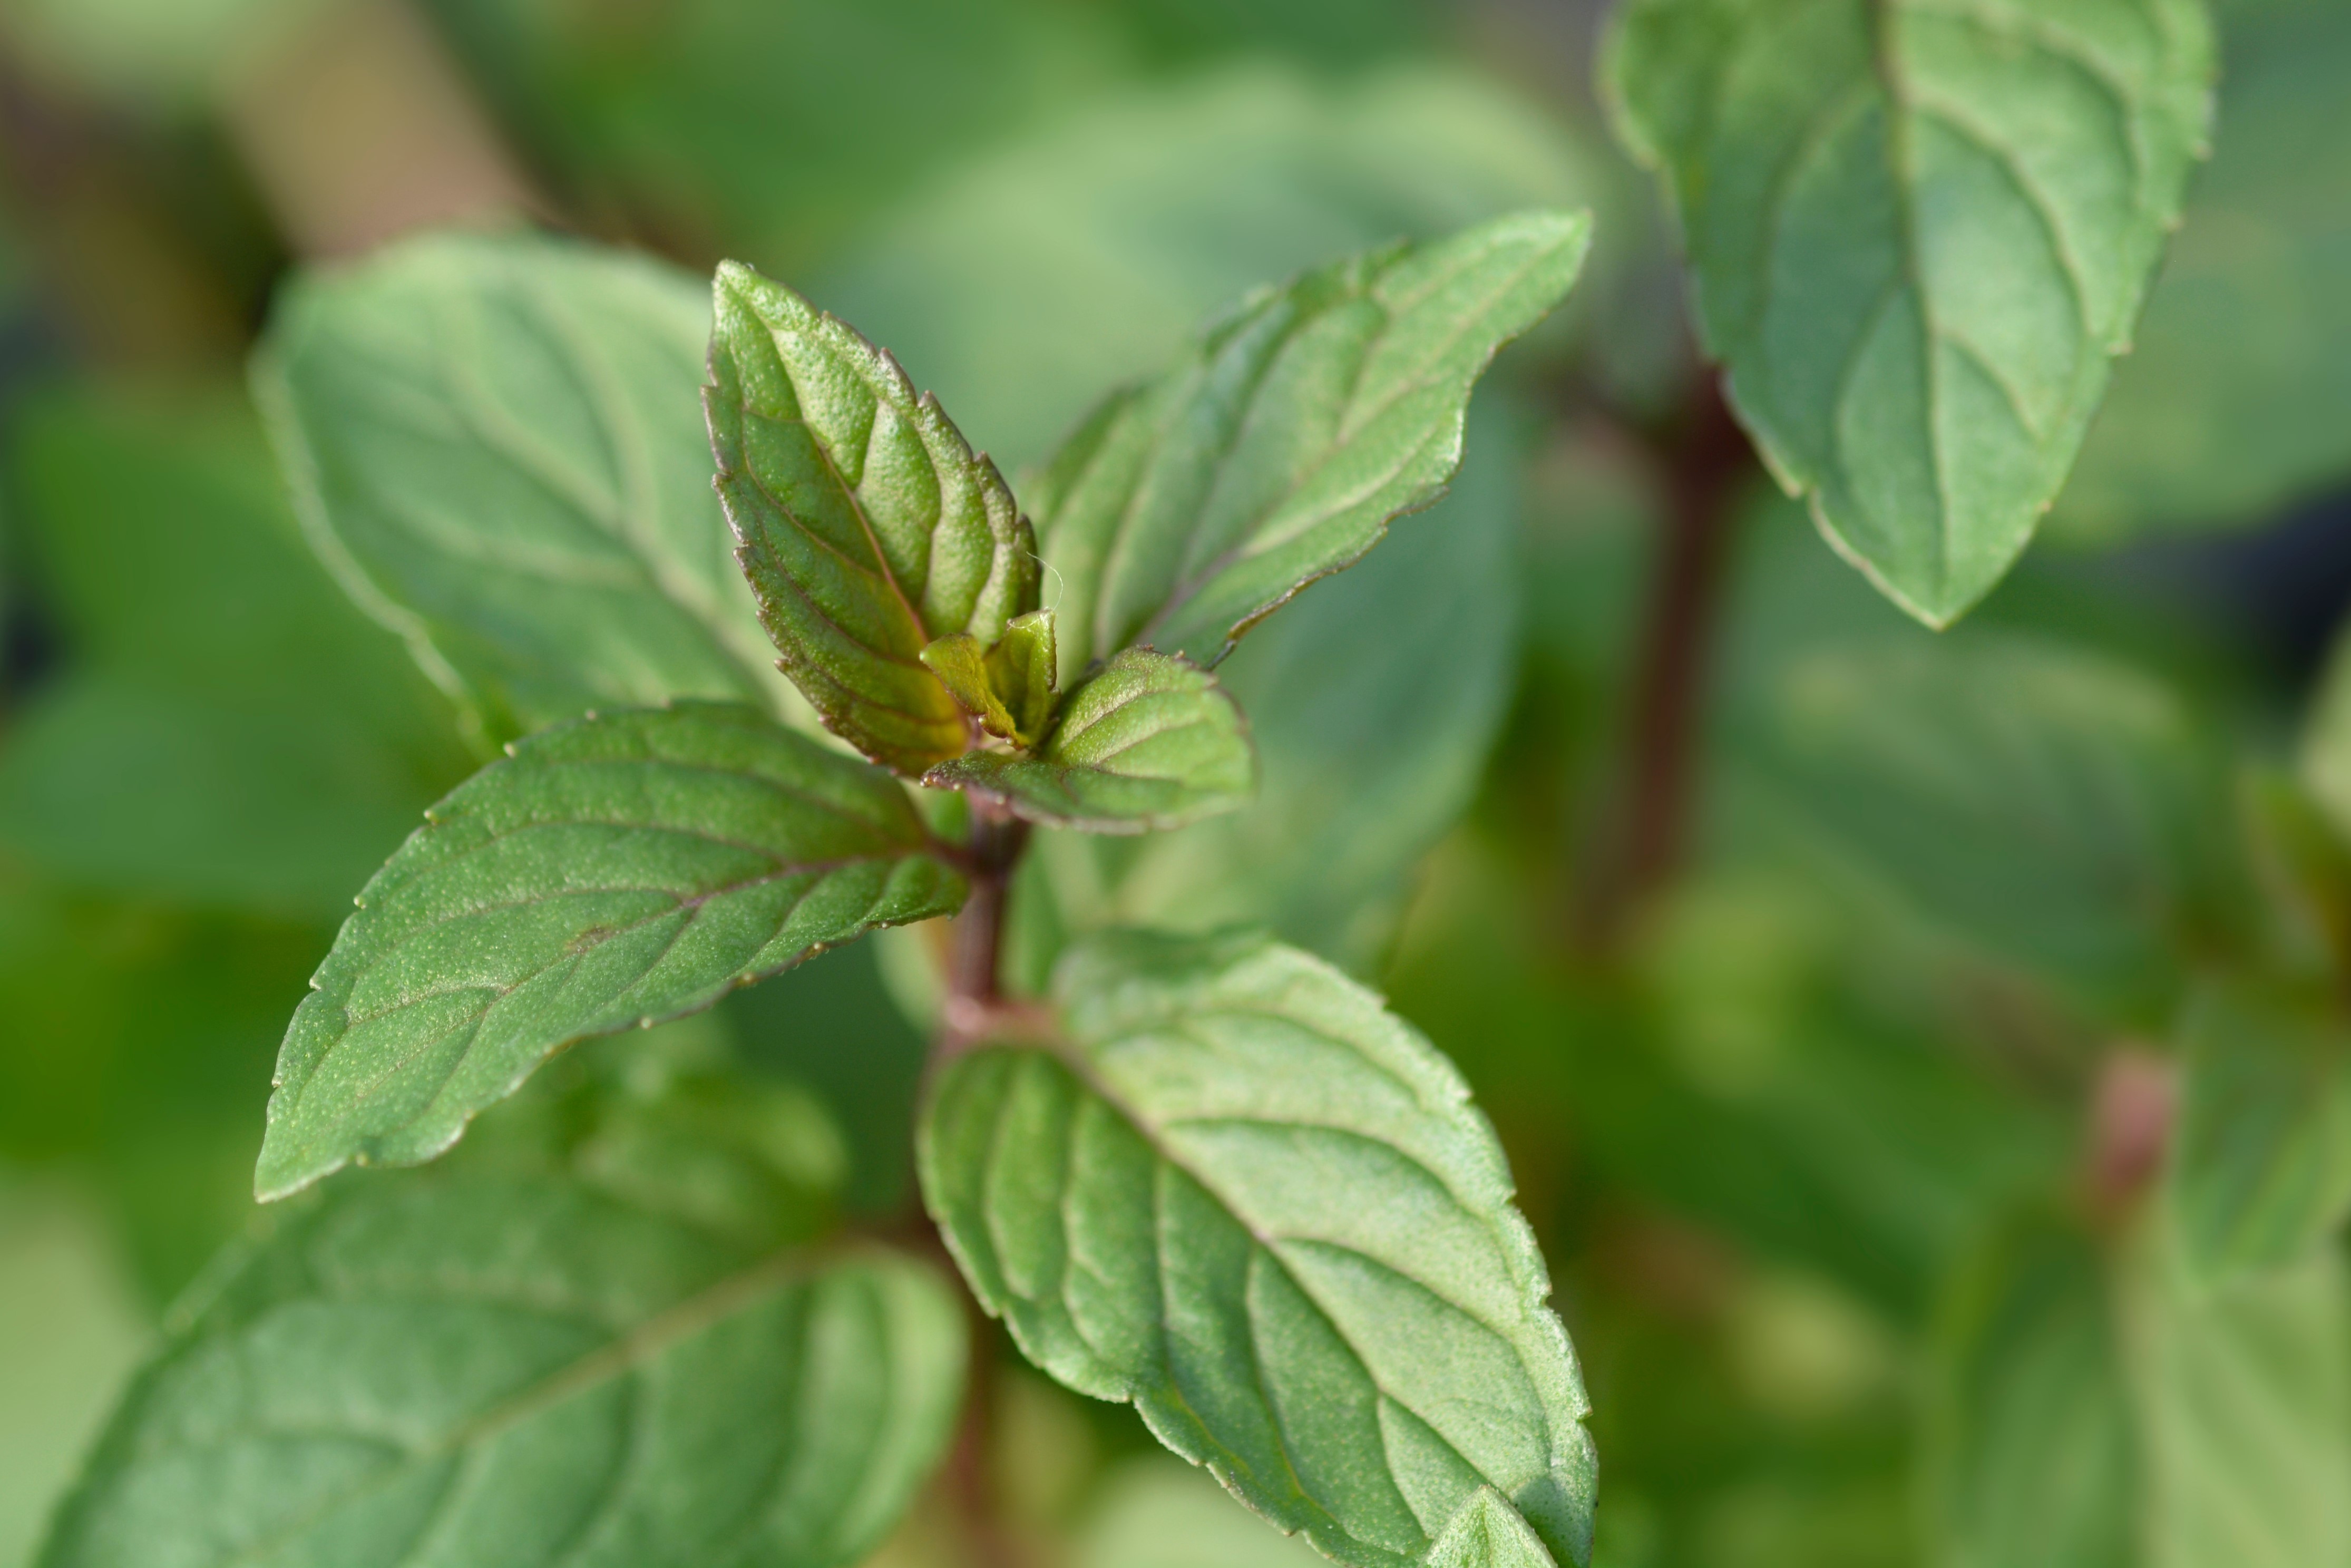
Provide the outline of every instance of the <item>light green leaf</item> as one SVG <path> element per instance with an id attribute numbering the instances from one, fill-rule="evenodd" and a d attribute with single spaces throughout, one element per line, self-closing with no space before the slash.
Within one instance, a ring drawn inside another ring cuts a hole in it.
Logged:
<path id="1" fill-rule="evenodd" d="M 2196 178 L 2188 210 L 2135 337 L 2049 525 L 2053 536 L 2091 544 L 2111 543 L 2145 529 L 2253 525 L 2351 472 L 2351 293 L 2336 285 L 2351 269 L 2351 117 L 2341 112 L 2341 83 L 2351 77 L 2351 11 L 2330 4 L 2288 4 L 2260 10 L 2239 4 L 2222 15 L 2223 80 L 2212 164 Z"/>
<path id="2" fill-rule="evenodd" d="M 1568 292 L 1589 246 L 1587 216 L 1539 210 L 1502 218 L 1425 246 L 1393 246 L 1323 267 L 1247 300 L 1165 374 L 1102 402 L 1048 463 L 1031 491 L 1045 555 L 1060 576 L 1061 667 L 1067 676 L 1131 643 L 1216 664 L 1251 625 L 1311 581 L 1353 563 L 1380 539 L 1391 519 L 1435 501 L 1460 466 L 1468 392 L 1499 348 L 1541 319 Z"/>
<path id="3" fill-rule="evenodd" d="M 1907 612 L 1944 626 L 1976 602 L 2011 565 L 2062 486 L 2135 320 L 2208 130 L 2214 43 L 2200 0 L 1636 0 L 1619 15 L 1604 75 L 1626 142 L 1661 171 L 1680 214 L 1706 348 L 1728 366 L 1729 397 L 1782 483 L 1806 497 L 1831 542 Z"/>
<path id="4" fill-rule="evenodd" d="M 310 540 L 362 608 L 403 634 L 430 674 L 473 706 L 493 734 L 526 731 L 599 705 L 648 705 L 680 696 L 748 700 L 783 712 L 791 694 L 778 678 L 708 477 L 708 444 L 695 405 L 709 322 L 707 297 L 691 278 L 652 260 L 548 238 L 434 234 L 398 244 L 356 266 L 303 275 L 281 297 L 254 368 L 255 383 Z"/>
<path id="5" fill-rule="evenodd" d="M 2140 1568 L 2134 1521 L 2143 1488 L 2143 1451 L 2126 1377 L 2125 1353 L 2098 1256 L 2088 1238 L 2054 1220 L 2035 1218 L 2011 1225 L 1959 1279 L 1945 1324 L 1928 1424 L 1933 1531 L 1950 1562 L 1974 1568 Z"/>
<path id="6" fill-rule="evenodd" d="M 429 1561 L 612 1567 L 723 1563 L 773 1568 L 846 1568 L 877 1544 L 942 1449 L 962 1389 L 963 1313 L 933 1270 L 875 1249 L 759 1243 L 605 1176 L 625 1116 L 601 1118 L 579 1137 L 577 1112 L 559 1118 L 580 1141 L 549 1160 L 496 1146 L 430 1171 L 357 1176 L 293 1207 L 175 1312 L 162 1350 L 133 1384 L 56 1521 L 41 1568 L 330 1563 L 348 1568 Z M 732 1159 L 753 1185 L 770 1178 L 766 1159 L 709 1145 L 708 1160 Z"/>
<path id="7" fill-rule="evenodd" d="M 1128 647 L 1072 692 L 1036 756 L 978 750 L 938 765 L 924 779 L 933 787 L 965 789 L 999 800 L 1020 816 L 1041 822 L 1100 832 L 1138 832 L 1149 828 L 1171 828 L 1241 806 L 1255 784 L 1255 759 L 1240 712 L 1211 676 L 1184 660 Z"/>
<path id="8" fill-rule="evenodd" d="M 1015 618 L 996 645 L 987 651 L 984 666 L 990 687 L 1006 709 L 1013 726 L 1010 737 L 1025 747 L 1034 745 L 1052 721 L 1059 694 L 1056 620 L 1053 611 L 1045 609 Z"/>
<path id="9" fill-rule="evenodd" d="M 1100 1500 L 1076 1535 L 1075 1568 L 1318 1568 L 1327 1561 L 1301 1540 L 1269 1531 L 1259 1518 L 1235 1504 L 1206 1473 L 1164 1454 L 1147 1453 L 1123 1462 L 1102 1483 Z"/>
<path id="10" fill-rule="evenodd" d="M 2078 647 L 2027 634 L 1972 628 L 1954 640 L 1861 637 L 1834 641 L 1789 660 L 1742 728 L 1741 759 L 1810 861 L 1856 894 L 2053 981 L 2081 1001 L 2148 1027 L 2161 1027 L 2183 982 L 2178 954 L 2226 940 L 2241 890 L 2220 749 L 2178 695 L 2136 668 Z"/>
<path id="11" fill-rule="evenodd" d="M 1039 570 L 1033 534 L 991 462 L 972 451 L 933 397 L 918 396 L 895 361 L 789 289 L 732 261 L 718 268 L 705 405 L 721 497 L 739 543 L 738 556 L 786 671 L 832 729 L 875 758 L 911 775 L 966 749 L 964 713 L 919 655 L 929 643 L 959 631 L 992 646 L 1011 619 L 1036 609 Z"/>
<path id="12" fill-rule="evenodd" d="M 993 1043 L 957 1059 L 937 1079 L 919 1132 L 919 1166 L 927 1203 L 983 1305 L 1004 1317 L 1025 1354 L 1073 1389 L 1135 1404 L 1155 1434 L 1277 1525 L 1347 1564 L 1417 1563 L 1482 1486 L 1506 1494 L 1559 1560 L 1588 1558 L 1594 1476 L 1582 1381 L 1531 1231 L 1513 1206 L 1501 1150 L 1449 1064 L 1371 994 L 1314 958 L 1257 936 L 1186 940 L 1128 933 L 1097 937 L 1065 957 L 1055 984 L 1067 1040 L 1054 1047 Z"/>
<path id="13" fill-rule="evenodd" d="M 2333 1249 L 2312 1253 L 2291 1268 L 2199 1288 L 2168 1265 L 2159 1248 L 2133 1261 L 2124 1311 L 2133 1331 L 2134 1385 L 2140 1401 L 2147 1469 L 2141 1568 L 2297 1568 L 2351 1561 L 2351 1491 L 2342 1482 L 2351 1465 L 2351 1279 Z"/>
<path id="14" fill-rule="evenodd" d="M 2328 998 L 2294 1000 L 2242 987 L 2212 987 L 2194 999 L 2182 1027 L 2187 1065 L 2167 1193 L 2184 1268 L 2199 1281 L 2292 1263 L 2323 1246 L 2351 1207 L 2351 1033 L 2333 1016 Z"/>
<path id="15" fill-rule="evenodd" d="M 1554 1560 L 1516 1510 L 1490 1487 L 1480 1489 L 1445 1531 L 1426 1558 L 1428 1568 L 1555 1568 Z"/>
<path id="16" fill-rule="evenodd" d="M 581 1038 L 700 1009 L 729 991 L 871 928 L 952 912 L 964 890 L 894 780 L 737 706 L 695 704 L 580 720 L 534 736 L 454 792 L 368 885 L 296 1015 L 281 1051 L 256 1186 L 264 1199 L 283 1196 L 351 1161 L 409 1165 L 432 1158 L 457 1138 L 470 1116 L 510 1092 L 551 1053 Z"/>

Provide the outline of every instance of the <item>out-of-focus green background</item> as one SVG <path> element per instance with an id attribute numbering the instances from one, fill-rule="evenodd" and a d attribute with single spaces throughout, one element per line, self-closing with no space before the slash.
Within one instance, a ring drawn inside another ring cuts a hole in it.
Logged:
<path id="1" fill-rule="evenodd" d="M 1598 248 L 1568 318 L 1512 352 L 1479 403 L 1461 493 L 1267 629 L 1232 667 L 1290 815 L 1147 852 L 1155 908 L 1216 919 L 1225 871 L 1288 881 L 1248 905 L 1377 980 L 1468 1072 L 1502 1131 L 1593 1387 L 1604 1469 L 1603 1558 L 1615 1568 L 1823 1568 L 1927 1561 L 1938 1527 L 1920 1484 L 1953 1290 L 1992 1235 L 2071 1179 L 2089 1083 L 2119 1042 L 2158 1040 L 2211 944 L 2257 896 L 2237 825 L 2245 791 L 2285 768 L 2351 575 L 2351 7 L 2331 0 L 2232 4 L 2218 151 L 2076 477 L 2020 574 L 1959 632 L 1936 639 L 1881 603 L 1758 478 L 1723 591 L 1687 870 L 1605 960 L 1580 935 L 1580 892 L 1616 814 L 1625 695 L 1679 412 L 1699 394 L 1668 235 L 1646 181 L 1614 150 L 1589 89 L 1597 0 L 0 0 L 0 1568 L 28 1556 L 45 1510 L 172 1297 L 243 1223 L 276 1042 L 354 890 L 476 755 L 444 696 L 343 596 L 299 537 L 243 384 L 243 361 L 287 267 L 352 256 L 420 224 L 538 222 L 705 267 L 729 255 L 790 280 L 892 350 L 1008 472 L 1037 458 L 1099 390 L 1150 368 L 1223 300 L 1312 261 L 1536 203 L 1594 207 Z M 1307 1561 L 1150 1446 L 1134 1423 L 1007 1369 L 998 1484 L 1041 1559 L 1084 1568 L 1186 1568 Z M 869 943 L 730 1001 L 716 1024 L 758 1067 L 810 1082 L 850 1129 L 857 1205 L 884 1214 L 907 1203 L 904 1128 L 922 1048 L 887 984 L 906 951 Z M 952 1563 L 919 1512 L 886 1560 Z M 1393 646 L 1398 604 L 1430 643 Z"/>

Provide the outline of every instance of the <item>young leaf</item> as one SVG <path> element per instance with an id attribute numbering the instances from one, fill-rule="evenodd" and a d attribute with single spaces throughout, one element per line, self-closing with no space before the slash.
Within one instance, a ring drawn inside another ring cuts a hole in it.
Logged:
<path id="1" fill-rule="evenodd" d="M 2187 1072 L 2167 1192 L 2186 1271 L 2199 1281 L 2291 1263 L 2322 1246 L 2351 1207 L 2351 1034 L 2322 1009 L 2240 988 L 2211 988 L 2194 1000 L 2184 1025 Z"/>
<path id="2" fill-rule="evenodd" d="M 876 759 L 912 775 L 967 747 L 964 713 L 920 656 L 927 644 L 958 632 L 992 645 L 1011 620 L 1036 608 L 1039 570 L 1033 534 L 993 465 L 973 452 L 933 398 L 917 396 L 897 362 L 789 289 L 732 261 L 717 269 L 705 409 L 721 497 L 765 625 L 789 674 L 832 729 Z"/>
<path id="3" fill-rule="evenodd" d="M 1555 1568 L 1555 1561 L 1517 1511 L 1490 1487 L 1481 1488 L 1449 1524 L 1426 1558 L 1427 1568 Z"/>
<path id="4" fill-rule="evenodd" d="M 943 1448 L 959 1398 L 965 1348 L 961 1310 L 932 1269 L 876 1249 L 754 1247 L 728 1229 L 706 1228 L 594 1174 L 600 1136 L 556 1169 L 498 1162 L 350 1178 L 286 1216 L 177 1314 L 57 1514 L 40 1568 L 148 1568 L 155 1563 L 473 1562 L 518 1565 L 726 1563 L 773 1568 L 836 1568 L 860 1561 L 887 1531 Z"/>
<path id="5" fill-rule="evenodd" d="M 1707 349 L 1728 366 L 1732 402 L 1785 486 L 1806 497 L 1829 540 L 1895 601 L 1928 625 L 1947 625 L 1980 598 L 2011 565 L 2060 488 L 2134 322 L 2207 131 L 2215 50 L 2199 0 L 2000 0 L 1967 6 L 1904 0 L 1636 0 L 1619 15 L 1604 74 L 1625 140 L 1661 172 L 1681 217 Z"/>
<path id="6" fill-rule="evenodd" d="M 1056 617 L 1052 611 L 1037 611 L 1015 619 L 997 644 L 987 652 L 985 665 L 988 684 L 1012 721 L 1011 737 L 1024 747 L 1031 747 L 1042 737 L 1052 719 L 1058 698 Z"/>
<path id="7" fill-rule="evenodd" d="M 551 1053 L 581 1038 L 688 1012 L 868 928 L 951 913 L 964 891 L 894 780 L 737 706 L 695 704 L 590 717 L 533 736 L 451 794 L 368 885 L 295 1016 L 282 1050 L 256 1184 L 263 1199 L 282 1197 L 352 1160 L 408 1165 L 433 1158 L 457 1138 L 470 1116 L 509 1093 Z"/>
<path id="8" fill-rule="evenodd" d="M 1174 827 L 1241 806 L 1255 784 L 1255 759 L 1239 710 L 1209 674 L 1181 659 L 1128 647 L 1072 693 L 1036 756 L 977 750 L 942 763 L 924 779 L 933 787 L 967 789 L 996 799 L 1031 821 L 1099 832 L 1127 832 Z"/>
<path id="9" fill-rule="evenodd" d="M 1513 1207 L 1501 1150 L 1448 1062 L 1364 989 L 1309 956 L 1251 935 L 1189 941 L 1126 932 L 1094 938 L 1064 959 L 1055 985 L 1069 1038 L 1057 1047 L 993 1043 L 956 1060 L 937 1078 L 919 1131 L 919 1167 L 926 1200 L 974 1290 L 1034 1362 L 1079 1392 L 1134 1403 L 1155 1434 L 1276 1524 L 1344 1563 L 1384 1567 L 1420 1560 L 1483 1486 L 1506 1495 L 1556 1558 L 1582 1564 L 1588 1557 L 1594 1480 L 1583 1384 L 1531 1231 Z"/>
<path id="10" fill-rule="evenodd" d="M 747 700 L 778 708 L 791 694 L 770 672 L 771 657 L 716 500 L 707 493 L 707 444 L 694 408 L 710 316 L 698 283 L 654 261 L 539 236 L 436 234 L 402 242 L 354 267 L 303 275 L 281 296 L 254 366 L 254 382 L 310 541 L 363 609 L 404 635 L 424 667 L 500 732 L 528 731 L 600 705 L 645 705 L 682 696 Z"/>
<path id="11" fill-rule="evenodd" d="M 1282 287 L 1252 297 L 1159 379 L 1112 395 L 1085 420 L 1045 467 L 1032 495 L 1045 553 L 1062 579 L 1061 669 L 1071 674 L 1126 645 L 1143 644 L 1213 667 L 1253 623 L 1313 580 L 1354 562 L 1376 543 L 1393 517 L 1426 507 L 1443 492 L 1462 461 L 1464 413 L 1472 386 L 1499 347 L 1542 319 L 1573 284 L 1589 244 L 1586 215 L 1539 211 L 1501 218 L 1427 245 L 1379 249 L 1306 274 Z"/>

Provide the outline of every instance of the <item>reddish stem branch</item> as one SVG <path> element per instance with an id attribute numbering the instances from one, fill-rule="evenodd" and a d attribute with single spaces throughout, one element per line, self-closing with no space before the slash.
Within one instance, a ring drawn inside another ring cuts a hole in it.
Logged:
<path id="1" fill-rule="evenodd" d="M 1613 839 L 1600 847 L 1587 890 L 1583 927 L 1599 946 L 1612 942 L 1626 915 L 1677 871 L 1685 851 L 1720 584 L 1735 514 L 1751 464 L 1751 452 L 1711 376 L 1704 377 L 1677 426 L 1664 445 L 1665 510 L 1641 646 L 1630 692 L 1621 801 Z"/>

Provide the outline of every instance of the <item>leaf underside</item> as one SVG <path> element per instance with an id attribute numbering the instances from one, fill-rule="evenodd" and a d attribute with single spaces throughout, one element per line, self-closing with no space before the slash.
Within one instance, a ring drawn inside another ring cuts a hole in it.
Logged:
<path id="1" fill-rule="evenodd" d="M 1151 828 L 1172 828 L 1243 805 L 1254 785 L 1255 759 L 1239 711 L 1210 674 L 1183 661 L 1142 649 L 1124 649 L 1069 696 L 1042 747 L 1034 756 L 978 750 L 939 765 L 925 779 L 935 787 L 965 789 L 998 800 L 1022 817 L 1050 824 L 1107 832 L 1136 832 Z"/>
<path id="2" fill-rule="evenodd" d="M 281 1051 L 256 1186 L 264 1198 L 284 1196 L 349 1162 L 417 1164 L 447 1148 L 474 1113 L 508 1094 L 547 1057 L 574 1040 L 704 1009 L 730 990 L 872 927 L 952 913 L 964 895 L 960 876 L 939 858 L 903 789 L 887 776 L 736 705 L 691 704 L 591 717 L 539 733 L 453 792 L 368 885 L 295 1017 Z"/>
<path id="3" fill-rule="evenodd" d="M 1557 1568 L 1553 1558 L 1518 1512 L 1492 1488 L 1481 1489 L 1442 1534 L 1426 1559 L 1427 1568 Z"/>
<path id="4" fill-rule="evenodd" d="M 1421 246 L 1390 246 L 1322 268 L 1247 300 L 1165 374 L 1105 400 L 1045 465 L 1030 494 L 1045 555 L 1060 576 L 1061 668 L 1065 681 L 1121 647 L 1139 643 L 1212 667 L 1251 624 L 1311 581 L 1351 564 L 1378 541 L 1392 518 L 1432 503 L 1459 468 L 1468 392 L 1498 349 L 1549 314 L 1574 282 L 1589 242 L 1586 215 L 1539 211 L 1508 216 Z"/>
<path id="5" fill-rule="evenodd" d="M 1944 626 L 1978 601 L 2012 564 L 2060 489 L 2136 319 L 2207 134 L 2216 51 L 2199 0 L 1636 0 L 1619 16 L 1605 75 L 1624 138 L 1661 173 L 1679 210 L 1706 348 L 1728 367 L 1730 400 L 1782 484 L 1805 496 L 1832 543 L 1907 612 Z"/>
<path id="6" fill-rule="evenodd" d="M 962 710 L 920 657 L 925 645 L 957 632 L 992 646 L 1009 621 L 1037 608 L 1039 569 L 1033 533 L 992 464 L 974 453 L 933 398 L 917 395 L 894 360 L 791 291 L 737 263 L 717 269 L 705 409 L 721 497 L 738 544 L 738 558 L 786 672 L 832 729 L 872 758 L 912 776 L 965 748 L 969 736 Z"/>
<path id="7" fill-rule="evenodd" d="M 680 696 L 785 703 L 721 509 L 707 489 L 707 444 L 695 406 L 708 326 L 707 295 L 696 279 L 654 262 L 541 236 L 448 234 L 405 240 L 351 267 L 307 273 L 281 298 L 254 367 L 254 383 L 309 540 L 360 607 L 402 634 L 425 668 L 500 734 L 524 732 L 599 706 L 646 705 Z"/>
<path id="8" fill-rule="evenodd" d="M 1530 1230 L 1514 1208 L 1500 1148 L 1449 1064 L 1367 992 L 1316 959 L 1257 936 L 1190 941 L 1113 933 L 1073 951 L 1056 979 L 1071 1043 L 1061 1050 L 996 1044 L 958 1059 L 940 1077 L 922 1123 L 918 1155 L 925 1198 L 974 1290 L 1034 1362 L 1079 1392 L 1134 1403 L 1155 1435 L 1285 1531 L 1301 1531 L 1338 1562 L 1384 1567 L 1418 1562 L 1483 1486 L 1504 1493 L 1560 1561 L 1587 1560 L 1594 1471 L 1582 1382 Z"/>
<path id="9" fill-rule="evenodd" d="M 226 1568 L 229 1563 L 384 1568 L 428 1561 L 573 1568 L 837 1568 L 860 1560 L 890 1528 L 944 1445 L 960 1393 L 964 1326 L 953 1296 L 931 1269 L 880 1251 L 760 1251 L 564 1171 L 454 1172 L 444 1167 L 351 1179 L 299 1206 L 227 1273 L 141 1374 L 57 1520 L 41 1568 Z"/>

